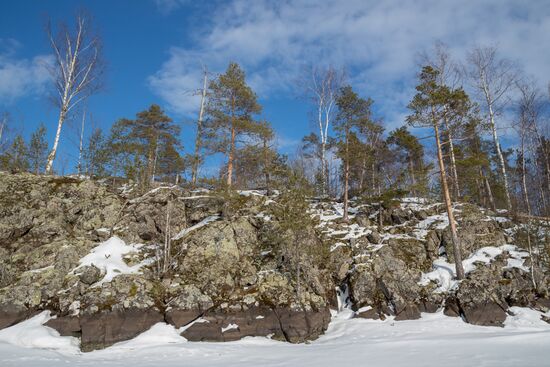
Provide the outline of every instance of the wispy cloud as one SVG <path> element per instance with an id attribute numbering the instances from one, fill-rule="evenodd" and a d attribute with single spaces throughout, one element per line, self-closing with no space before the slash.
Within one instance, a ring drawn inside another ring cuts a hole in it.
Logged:
<path id="1" fill-rule="evenodd" d="M 39 55 L 30 59 L 20 58 L 16 58 L 17 50 L 21 46 L 18 42 L 12 39 L 4 40 L 0 39 L 0 105 L 6 105 L 12 103 L 23 96 L 32 95 L 41 95 L 45 90 L 45 85 L 51 79 L 46 66 L 53 62 L 53 58 L 49 55 Z"/>
<path id="2" fill-rule="evenodd" d="M 436 39 L 448 44 L 452 53 L 462 59 L 470 47 L 476 44 L 498 44 L 502 55 L 520 61 L 528 73 L 543 81 L 547 82 L 550 59 L 550 48 L 545 47 L 550 29 L 550 8 L 545 0 L 535 0 L 521 3 L 511 0 L 497 0 L 452 2 L 429 0 L 411 2 L 354 0 L 342 1 L 303 0 L 274 2 L 267 0 L 250 1 L 234 0 L 216 8 L 193 34 L 194 45 L 184 48 L 175 46 L 170 50 L 169 57 L 157 73 L 149 78 L 150 87 L 166 100 L 172 110 L 182 114 L 194 113 L 198 105 L 194 97 L 183 93 L 200 85 L 201 61 L 214 71 L 223 71 L 229 61 L 236 61 L 242 64 L 247 72 L 249 81 L 261 97 L 266 97 L 278 93 L 289 93 L 304 64 L 330 64 L 347 67 L 352 84 L 364 94 L 373 98 L 389 126 L 401 125 L 406 104 L 414 92 L 414 87 L 418 53 L 431 47 Z"/>
<path id="3" fill-rule="evenodd" d="M 189 0 L 154 0 L 158 9 L 161 13 L 166 15 L 179 8 L 189 3 Z"/>

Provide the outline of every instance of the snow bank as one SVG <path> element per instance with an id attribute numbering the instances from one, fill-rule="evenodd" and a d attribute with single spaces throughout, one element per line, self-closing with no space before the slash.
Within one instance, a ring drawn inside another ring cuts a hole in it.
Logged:
<path id="1" fill-rule="evenodd" d="M 353 319 L 354 312 L 348 309 L 334 314 L 326 334 L 308 344 L 291 344 L 258 337 L 225 343 L 189 343 L 177 334 L 181 331 L 164 324 L 156 324 L 152 328 L 131 341 L 119 343 L 109 348 L 79 355 L 75 353 L 59 353 L 63 351 L 75 351 L 74 345 L 66 342 L 71 339 L 53 335 L 46 343 L 38 344 L 34 348 L 5 342 L 5 335 L 10 333 L 10 340 L 31 339 L 36 341 L 35 334 L 39 334 L 48 329 L 41 325 L 42 319 L 32 319 L 35 325 L 29 328 L 23 338 L 13 338 L 15 327 L 0 331 L 0 366 L 5 367 L 57 367 L 63 365 L 89 367 L 131 366 L 136 367 L 156 366 L 173 367 L 185 365 L 191 367 L 237 366 L 244 367 L 264 366 L 269 367 L 282 366 L 325 367 L 338 365 L 379 367 L 383 366 L 438 367 L 488 366 L 509 367 L 523 366 L 546 367 L 550 358 L 550 325 L 540 321 L 541 314 L 533 310 L 512 307 L 513 315 L 506 320 L 504 328 L 485 327 L 466 324 L 459 318 L 445 317 L 443 313 L 423 314 L 419 320 L 395 321 L 391 317 L 384 320 Z M 57 345 L 59 349 L 47 351 L 51 345 Z M 29 342 L 19 341 L 28 346 Z"/>
<path id="2" fill-rule="evenodd" d="M 99 268 L 105 276 L 93 286 L 98 286 L 106 282 L 112 281 L 117 275 L 126 274 L 136 274 L 140 272 L 140 268 L 147 262 L 145 262 L 132 266 L 127 265 L 123 258 L 126 255 L 133 252 L 138 252 L 142 245 L 136 244 L 127 245 L 123 240 L 116 236 L 114 236 L 91 250 L 91 252 L 79 261 L 79 266 L 73 270 L 73 273 L 78 274 L 78 270 L 84 266 L 88 266 L 93 265 Z"/>
<path id="3" fill-rule="evenodd" d="M 108 349 L 114 350 L 119 349 L 136 349 L 173 344 L 179 344 L 188 342 L 185 338 L 180 335 L 180 331 L 173 326 L 165 323 L 157 323 L 148 330 L 131 340 L 117 343 Z"/>
<path id="4" fill-rule="evenodd" d="M 488 264 L 505 251 L 509 253 L 510 257 L 505 268 L 517 268 L 526 271 L 530 271 L 524 264 L 524 258 L 528 256 L 527 252 L 518 250 L 516 246 L 507 244 L 499 247 L 494 247 L 490 246 L 481 248 L 471 255 L 467 259 L 462 262 L 466 274 L 476 269 L 476 263 L 480 263 Z M 448 263 L 443 256 L 433 262 L 433 271 L 422 274 L 421 279 L 418 284 L 424 286 L 428 285 L 432 281 L 436 283 L 439 287 L 434 292 L 447 292 L 457 287 L 458 283 L 456 279 L 456 273 L 455 264 Z"/>
<path id="5" fill-rule="evenodd" d="M 61 337 L 57 330 L 42 325 L 52 318 L 49 311 L 45 311 L 29 319 L 8 328 L 0 330 L 0 343 L 5 343 L 20 347 L 26 348 L 47 349 L 56 350 L 62 353 L 69 354 L 79 354 L 79 339 L 72 337 Z"/>
<path id="6" fill-rule="evenodd" d="M 537 328 L 546 329 L 550 326 L 542 318 L 542 316 L 550 317 L 550 311 L 545 313 L 540 312 L 532 309 L 519 307 L 510 307 L 509 311 L 512 315 L 508 316 L 504 323 L 505 327 L 512 328 Z"/>

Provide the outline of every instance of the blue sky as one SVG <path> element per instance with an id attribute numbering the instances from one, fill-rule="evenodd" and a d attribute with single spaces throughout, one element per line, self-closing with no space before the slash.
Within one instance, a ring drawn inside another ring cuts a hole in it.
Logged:
<path id="1" fill-rule="evenodd" d="M 45 123 L 50 133 L 49 142 L 53 140 L 57 111 L 46 99 L 51 84 L 41 63 L 51 55 L 44 28 L 46 19 L 70 21 L 79 8 L 84 7 L 93 15 L 96 26 L 102 36 L 107 70 L 104 91 L 89 100 L 87 109 L 92 113 L 95 124 L 107 129 L 118 117 L 130 117 L 154 103 L 160 104 L 175 121 L 184 122 L 196 118 L 199 98 L 188 92 L 200 87 L 201 62 L 214 73 L 223 71 L 229 61 L 236 61 L 242 64 L 264 107 L 263 117 L 271 121 L 277 131 L 280 150 L 292 153 L 301 137 L 312 130 L 306 103 L 297 98 L 295 82 L 304 66 L 310 64 L 331 64 L 349 69 L 349 81 L 361 94 L 374 98 L 377 116 L 384 118 L 388 130 L 401 125 L 406 114 L 406 105 L 413 94 L 419 52 L 428 50 L 436 39 L 447 43 L 456 58 L 463 59 L 468 49 L 476 44 L 497 44 L 502 55 L 515 60 L 544 87 L 549 80 L 550 50 L 550 4 L 546 1 L 533 0 L 528 2 L 501 0 L 473 1 L 383 1 L 351 0 L 347 1 L 297 0 L 292 1 L 244 0 L 221 1 L 151 0 L 39 1 L 41 0 L 0 1 L 0 112 L 7 111 L 13 116 L 12 125 L 28 136 L 41 121 Z M 59 164 L 73 165 L 76 148 L 76 122 L 63 130 Z M 182 138 L 187 149 L 192 148 L 193 130 L 185 123 Z"/>

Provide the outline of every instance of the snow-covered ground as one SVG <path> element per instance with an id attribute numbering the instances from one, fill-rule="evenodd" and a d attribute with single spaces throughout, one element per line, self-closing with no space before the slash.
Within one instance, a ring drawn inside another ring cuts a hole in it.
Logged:
<path id="1" fill-rule="evenodd" d="M 459 318 L 449 318 L 440 313 L 425 314 L 420 320 L 395 322 L 390 318 L 380 321 L 347 318 L 351 311 L 345 310 L 334 317 L 326 334 L 310 344 L 294 345 L 258 337 L 225 343 L 188 343 L 171 326 L 159 324 L 131 341 L 123 342 L 104 350 L 87 353 L 78 352 L 76 339 L 56 336 L 56 332 L 41 325 L 47 318 L 46 313 L 13 327 L 0 331 L 0 366 L 5 367 L 104 366 L 130 366 L 134 367 L 153 366 L 225 366 L 305 366 L 409 366 L 500 366 L 547 366 L 550 359 L 550 325 L 541 321 L 539 312 L 520 308 L 511 308 L 516 315 L 508 317 L 505 328 L 475 326 L 465 323 Z"/>

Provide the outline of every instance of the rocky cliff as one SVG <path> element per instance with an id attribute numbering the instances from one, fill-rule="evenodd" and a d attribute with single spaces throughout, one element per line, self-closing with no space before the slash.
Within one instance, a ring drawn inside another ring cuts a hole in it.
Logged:
<path id="1" fill-rule="evenodd" d="M 449 316 L 462 316 L 466 322 L 482 325 L 501 325 L 510 306 L 549 307 L 549 273 L 543 262 L 532 268 L 530 257 L 520 239 L 523 226 L 509 219 L 468 204 L 455 205 L 468 278 L 460 282 L 454 280 L 450 239 L 442 205 L 418 199 L 408 199 L 387 207 L 359 202 L 352 203 L 350 222 L 342 222 L 342 204 L 313 199 L 304 215 L 308 220 L 298 230 L 285 227 L 278 194 L 268 197 L 257 191 L 246 191 L 234 194 L 205 191 L 191 192 L 176 186 L 158 187 L 144 194 L 137 194 L 129 187 L 112 189 L 104 183 L 75 178 L 0 174 L 0 328 L 8 327 L 43 310 L 51 310 L 56 316 L 47 323 L 62 334 L 81 337 L 81 349 L 87 351 L 105 347 L 134 337 L 158 322 L 172 323 L 190 341 L 231 341 L 247 336 L 266 336 L 290 342 L 301 342 L 316 338 L 325 331 L 330 321 L 329 309 L 354 308 L 358 317 L 408 319 L 419 318 L 421 312 L 435 312 L 442 309 Z"/>

